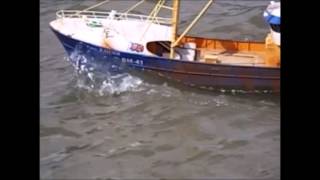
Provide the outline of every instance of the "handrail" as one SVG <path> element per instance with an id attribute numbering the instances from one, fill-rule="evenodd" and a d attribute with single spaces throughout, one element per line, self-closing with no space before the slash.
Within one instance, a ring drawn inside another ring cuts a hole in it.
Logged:
<path id="1" fill-rule="evenodd" d="M 153 22 L 158 22 L 156 23 L 160 24 L 158 20 L 154 18 L 156 18 L 156 16 L 159 12 L 161 10 L 161 6 L 165 3 L 165 0 L 160 0 L 150 14 L 147 19 L 147 21 L 150 19 L 152 19 L 151 22 L 149 22 L 147 27 L 146 27 L 144 32 L 140 38 L 141 41 L 142 39 L 143 38 L 145 34 L 148 30 Z M 152 21 L 155 19 L 156 21 Z"/>
<path id="2" fill-rule="evenodd" d="M 58 18 L 81 18 L 84 16 L 86 16 L 88 18 L 99 19 L 99 18 L 103 19 L 109 17 L 110 12 L 98 11 L 91 11 L 71 10 L 60 10 L 56 12 L 57 19 Z M 159 24 L 171 25 L 171 20 L 170 18 L 158 17 L 151 17 L 144 15 L 138 14 L 134 14 L 124 13 L 117 12 L 115 15 L 116 19 L 121 20 L 126 20 L 131 19 L 142 20 L 147 21 L 156 22 Z"/>

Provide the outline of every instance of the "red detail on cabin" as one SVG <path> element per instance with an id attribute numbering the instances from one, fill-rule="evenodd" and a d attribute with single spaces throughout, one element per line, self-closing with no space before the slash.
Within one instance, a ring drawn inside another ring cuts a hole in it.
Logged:
<path id="1" fill-rule="evenodd" d="M 130 50 L 133 51 L 139 52 L 143 52 L 144 48 L 144 46 L 140 44 L 136 43 L 131 43 L 131 45 Z"/>

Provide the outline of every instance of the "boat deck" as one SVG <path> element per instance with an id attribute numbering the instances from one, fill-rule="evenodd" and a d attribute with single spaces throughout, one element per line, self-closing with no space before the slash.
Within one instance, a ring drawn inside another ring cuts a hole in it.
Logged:
<path id="1" fill-rule="evenodd" d="M 264 59 L 264 54 L 260 52 L 240 52 L 221 50 L 215 50 L 201 49 L 199 54 L 197 58 L 197 61 L 201 62 L 217 64 L 241 65 L 244 66 L 267 66 Z"/>

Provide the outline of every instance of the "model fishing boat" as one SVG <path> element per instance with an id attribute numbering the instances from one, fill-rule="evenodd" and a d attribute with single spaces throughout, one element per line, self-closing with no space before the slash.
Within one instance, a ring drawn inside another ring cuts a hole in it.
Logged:
<path id="1" fill-rule="evenodd" d="M 195 24 L 211 5 L 214 0 L 209 0 L 204 7 L 186 29 L 181 34 L 177 34 L 179 19 L 179 12 L 180 0 L 172 0 L 172 6 L 165 5 L 165 0 L 158 0 L 152 11 L 149 15 L 131 14 L 131 11 L 144 2 L 144 0 L 142 0 L 130 8 L 125 12 L 117 12 L 113 10 L 108 12 L 93 11 L 89 10 L 108 2 L 104 1 L 98 4 L 83 10 L 61 10 L 56 13 L 57 18 L 49 24 L 51 28 L 58 38 L 69 55 L 76 50 L 94 57 L 99 57 L 100 61 L 109 62 L 118 67 L 126 67 L 139 70 L 155 72 L 160 75 L 188 85 L 211 89 L 221 88 L 226 89 L 257 90 L 268 90 L 280 92 L 280 3 L 271 2 L 264 12 L 264 17 L 270 26 L 270 32 L 266 37 L 265 42 L 237 41 L 187 36 L 186 35 Z M 172 17 L 170 18 L 158 17 L 158 13 L 162 8 L 171 11 Z"/>

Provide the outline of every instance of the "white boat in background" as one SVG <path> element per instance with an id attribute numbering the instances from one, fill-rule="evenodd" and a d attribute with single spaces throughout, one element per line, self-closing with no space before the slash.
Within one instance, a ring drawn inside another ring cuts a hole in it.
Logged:
<path id="1" fill-rule="evenodd" d="M 281 38 L 280 33 L 281 19 L 280 2 L 277 2 L 271 1 L 269 5 L 264 12 L 264 14 L 263 15 L 268 24 L 269 24 L 270 28 L 271 35 L 273 42 L 279 46 L 281 45 Z"/>

